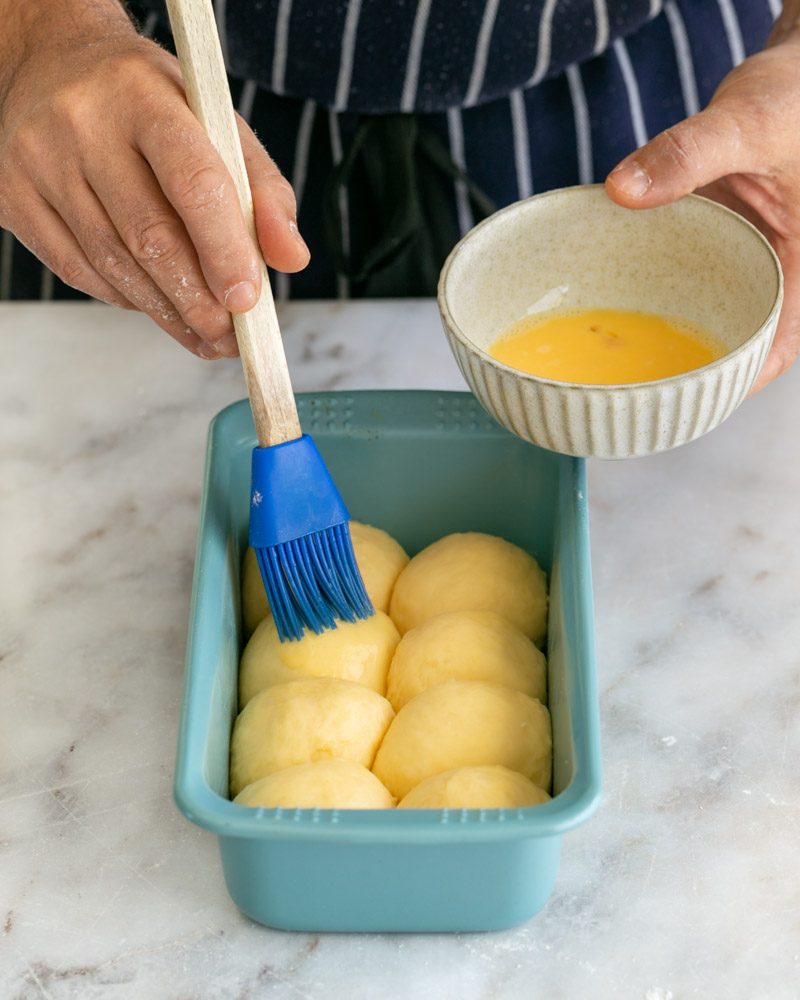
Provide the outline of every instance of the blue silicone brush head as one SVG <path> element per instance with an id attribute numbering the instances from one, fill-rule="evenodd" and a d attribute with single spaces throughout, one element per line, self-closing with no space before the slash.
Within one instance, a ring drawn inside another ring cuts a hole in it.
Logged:
<path id="1" fill-rule="evenodd" d="M 280 640 L 300 639 L 307 627 L 317 633 L 335 627 L 337 620 L 356 621 L 374 614 L 355 559 L 349 529 L 349 513 L 312 439 L 304 435 L 298 439 L 270 447 L 253 449 L 249 541 L 254 549 Z"/>

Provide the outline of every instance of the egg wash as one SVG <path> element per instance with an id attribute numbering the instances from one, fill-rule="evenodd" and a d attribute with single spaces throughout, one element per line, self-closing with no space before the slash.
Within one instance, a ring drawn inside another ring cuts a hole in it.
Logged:
<path id="1" fill-rule="evenodd" d="M 710 334 L 678 318 L 633 311 L 602 308 L 526 316 L 509 327 L 490 345 L 488 353 L 501 362 L 520 371 L 552 380 L 588 384 L 615 384 L 644 382 L 671 377 L 703 366 L 723 356 L 728 349 Z"/>

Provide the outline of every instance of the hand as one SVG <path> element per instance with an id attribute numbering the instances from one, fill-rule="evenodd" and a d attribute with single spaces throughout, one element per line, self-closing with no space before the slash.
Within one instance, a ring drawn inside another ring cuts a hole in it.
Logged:
<path id="1" fill-rule="evenodd" d="M 788 368 L 800 353 L 800 104 L 800 31 L 795 27 L 800 19 L 800 0 L 787 0 L 768 48 L 742 62 L 723 81 L 706 109 L 664 132 L 622 161 L 606 179 L 606 190 L 613 200 L 630 208 L 646 208 L 668 203 L 694 191 L 727 205 L 748 219 L 767 237 L 781 261 L 785 282 L 783 307 L 774 343 L 752 391 L 757 391 Z"/>
<path id="2" fill-rule="evenodd" d="M 143 311 L 186 348 L 207 359 L 238 354 L 230 314 L 252 308 L 260 290 L 259 261 L 227 170 L 186 103 L 177 61 L 155 44 L 137 35 L 117 0 L 0 0 L 4 29 L 0 47 L 0 221 L 65 282 L 107 302 Z M 296 227 L 296 202 L 291 188 L 245 122 L 238 122 L 254 201 L 257 235 L 266 261 L 278 270 L 297 271 L 307 265 L 309 253 Z"/>

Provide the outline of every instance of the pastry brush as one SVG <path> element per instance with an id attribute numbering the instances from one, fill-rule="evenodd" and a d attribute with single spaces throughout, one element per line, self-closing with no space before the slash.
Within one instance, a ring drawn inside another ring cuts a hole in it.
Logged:
<path id="1" fill-rule="evenodd" d="M 355 559 L 350 536 L 348 511 L 311 437 L 302 434 L 268 276 L 262 260 L 261 293 L 256 306 L 248 312 L 232 316 L 258 440 L 252 459 L 249 541 L 255 552 L 280 639 L 299 639 L 306 628 L 319 632 L 335 626 L 337 620 L 354 621 L 374 613 Z M 258 247 L 250 190 L 211 0 L 166 0 L 188 103 L 231 173 L 252 239 Z"/>

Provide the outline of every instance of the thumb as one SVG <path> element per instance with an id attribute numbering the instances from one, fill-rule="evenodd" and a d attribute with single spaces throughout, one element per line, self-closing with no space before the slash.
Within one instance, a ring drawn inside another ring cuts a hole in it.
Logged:
<path id="1" fill-rule="evenodd" d="M 607 177 L 605 187 L 612 200 L 624 206 L 634 208 L 653 207 L 671 202 L 726 175 L 747 170 L 746 147 L 738 120 L 722 107 L 711 107 L 669 128 L 620 162 Z"/>

